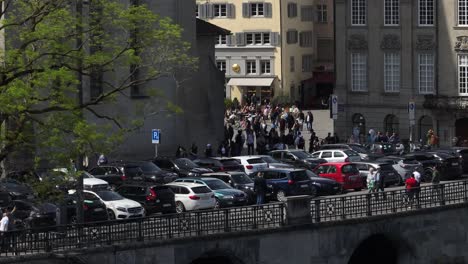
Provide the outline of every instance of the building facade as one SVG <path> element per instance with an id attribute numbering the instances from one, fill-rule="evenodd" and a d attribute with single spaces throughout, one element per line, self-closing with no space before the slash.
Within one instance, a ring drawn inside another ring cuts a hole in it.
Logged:
<path id="1" fill-rule="evenodd" d="M 219 69 L 226 72 L 226 96 L 232 99 L 236 98 L 242 102 L 247 102 L 254 93 L 261 99 L 282 98 L 287 101 L 292 101 L 296 100 L 309 102 L 308 96 L 314 94 L 315 85 L 312 80 L 315 68 L 320 68 L 322 72 L 333 72 L 333 56 L 333 37 L 332 15 L 332 2 L 327 0 L 320 1 L 300 0 L 283 1 L 277 0 L 255 1 L 232 0 L 224 1 L 215 1 L 197 0 L 197 16 L 232 32 L 231 36 L 220 36 L 216 46 L 216 62 Z M 317 47 L 322 48 L 322 56 L 318 56 Z M 308 82 L 308 86 L 303 85 Z"/>
<path id="2" fill-rule="evenodd" d="M 466 72 L 465 64 L 468 60 L 465 54 L 468 31 L 468 1 L 460 0 L 335 0 L 336 60 L 336 85 L 335 92 L 338 96 L 339 106 L 338 118 L 335 123 L 335 131 L 342 137 L 348 138 L 356 128 L 360 131 L 361 139 L 365 139 L 369 130 L 400 133 L 400 139 L 426 140 L 427 131 L 432 128 L 438 136 L 441 145 L 450 145 L 454 136 L 467 138 L 468 134 L 467 115 L 464 102 L 467 95 Z M 410 101 L 415 103 L 414 119 L 410 120 L 408 105 Z"/>

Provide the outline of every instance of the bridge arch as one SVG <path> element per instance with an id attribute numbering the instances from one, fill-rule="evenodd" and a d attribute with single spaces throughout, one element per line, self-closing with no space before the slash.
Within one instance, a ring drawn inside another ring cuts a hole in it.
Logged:
<path id="1" fill-rule="evenodd" d="M 228 264 L 243 264 L 245 263 L 238 258 L 231 252 L 226 250 L 212 250 L 214 251 L 210 251 L 206 252 L 191 262 L 190 264 L 221 264 L 219 263 Z"/>
<path id="2" fill-rule="evenodd" d="M 353 253 L 348 263 L 348 264 L 371 263 L 377 262 L 381 264 L 396 264 L 401 257 L 400 246 L 392 239 L 388 236 L 383 234 L 375 234 L 368 237 L 360 243 Z"/>

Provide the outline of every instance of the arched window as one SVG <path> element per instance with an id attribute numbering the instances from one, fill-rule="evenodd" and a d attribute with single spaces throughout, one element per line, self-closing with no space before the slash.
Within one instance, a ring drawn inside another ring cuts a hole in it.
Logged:
<path id="1" fill-rule="evenodd" d="M 383 133 L 388 132 L 391 134 L 391 133 L 396 132 L 394 133 L 399 133 L 399 121 L 398 119 L 395 115 L 391 114 L 389 115 L 387 115 L 384 120 L 384 129 Z"/>
<path id="2" fill-rule="evenodd" d="M 366 129 L 366 121 L 363 115 L 359 113 L 357 113 L 353 115 L 352 119 L 353 127 L 352 125 L 353 130 L 356 126 L 359 130 L 359 134 L 361 135 L 365 135 L 367 134 Z"/>
<path id="3" fill-rule="evenodd" d="M 431 117 L 429 116 L 422 116 L 419 121 L 419 139 L 423 140 L 421 141 L 423 142 L 427 142 L 427 132 L 430 130 L 428 129 L 433 129 L 433 122 Z"/>

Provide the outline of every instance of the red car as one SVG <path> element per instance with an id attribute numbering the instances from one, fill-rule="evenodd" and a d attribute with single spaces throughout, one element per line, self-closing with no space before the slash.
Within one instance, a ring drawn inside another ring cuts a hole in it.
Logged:
<path id="1" fill-rule="evenodd" d="M 359 191 L 365 187 L 361 178 L 359 174 L 359 171 L 355 164 L 347 162 L 338 162 L 336 163 L 325 163 L 321 164 L 314 169 L 314 172 L 321 177 L 328 178 L 332 179 L 342 184 L 343 190 L 354 189 L 357 191 Z"/>

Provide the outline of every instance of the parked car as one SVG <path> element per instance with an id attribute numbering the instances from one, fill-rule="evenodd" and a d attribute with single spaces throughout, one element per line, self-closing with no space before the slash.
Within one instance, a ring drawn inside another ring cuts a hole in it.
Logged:
<path id="1" fill-rule="evenodd" d="M 284 163 L 289 164 L 297 168 L 313 169 L 320 164 L 328 161 L 320 158 L 314 157 L 308 153 L 302 150 L 276 150 L 269 153 L 274 159 Z"/>
<path id="2" fill-rule="evenodd" d="M 343 185 L 343 190 L 355 189 L 353 190 L 359 191 L 365 187 L 363 182 L 359 174 L 359 170 L 357 168 L 356 164 L 347 162 L 338 162 L 334 163 L 327 163 L 321 164 L 313 171 L 321 177 L 333 179 Z"/>
<path id="3" fill-rule="evenodd" d="M 33 190 L 27 185 L 16 180 L 7 178 L 2 178 L 4 179 L 0 179 L 0 191 L 3 192 L 8 192 L 12 200 L 32 200 L 35 198 Z"/>
<path id="4" fill-rule="evenodd" d="M 384 155 L 377 153 L 373 153 L 369 151 L 366 147 L 360 144 L 352 143 L 349 143 L 345 144 L 325 144 L 320 147 L 320 150 L 334 150 L 332 149 L 350 150 L 355 151 L 361 158 L 361 160 L 366 161 L 370 161 L 384 156 Z"/>
<path id="5" fill-rule="evenodd" d="M 355 162 L 356 166 L 358 169 L 364 185 L 367 186 L 367 178 L 370 172 L 368 171 L 372 168 L 376 170 L 380 168 L 380 174 L 384 180 L 384 184 L 386 187 L 392 185 L 403 185 L 404 183 L 403 179 L 402 179 L 397 171 L 393 168 L 393 164 L 381 162 Z"/>
<path id="6" fill-rule="evenodd" d="M 267 168 L 269 166 L 268 165 L 264 160 L 259 157 L 251 156 L 238 156 L 232 158 L 236 159 L 244 168 L 245 173 L 250 174 L 256 172 L 261 169 Z"/>
<path id="7" fill-rule="evenodd" d="M 173 172 L 179 175 L 177 177 L 196 177 L 201 175 L 207 173 L 213 172 L 214 171 L 208 168 L 203 168 L 196 164 L 192 160 L 185 158 L 176 158 L 176 159 L 165 157 L 158 157 L 152 161 L 159 167 L 164 170 Z"/>
<path id="8" fill-rule="evenodd" d="M 133 183 L 125 184 L 119 187 L 116 191 L 117 192 L 124 197 L 138 202 L 144 206 L 147 215 L 155 213 L 176 213 L 175 196 L 169 187 L 165 185 L 157 185 L 150 183 L 143 183 Z"/>
<path id="9" fill-rule="evenodd" d="M 342 185 L 336 181 L 332 179 L 321 177 L 320 177 L 316 174 L 310 170 L 306 170 L 306 172 L 309 177 L 312 181 L 312 185 L 316 187 L 317 191 L 317 195 L 334 195 L 342 192 Z"/>
<path id="10" fill-rule="evenodd" d="M 173 182 L 166 185 L 174 192 L 175 196 L 176 212 L 181 213 L 186 211 L 190 211 L 204 209 L 212 209 L 215 207 L 216 203 L 214 192 L 204 184 L 191 183 L 187 182 Z"/>
<path id="11" fill-rule="evenodd" d="M 268 168 L 289 168 L 291 169 L 295 167 L 290 164 L 283 163 L 275 159 L 271 156 L 267 155 L 258 155 L 253 157 L 258 157 L 262 159 L 268 166 Z"/>
<path id="12" fill-rule="evenodd" d="M 379 143 L 374 143 L 369 145 L 368 147 L 371 153 L 381 154 L 385 156 L 392 155 L 399 155 L 401 154 L 401 150 L 398 150 L 394 144 L 390 143 L 377 142 Z"/>
<path id="13" fill-rule="evenodd" d="M 231 158 L 200 158 L 192 161 L 201 167 L 210 169 L 215 172 L 224 171 L 244 171 L 244 169 L 242 165 L 236 160 Z"/>
<path id="14" fill-rule="evenodd" d="M 51 203 L 33 203 L 28 201 L 20 200 L 13 200 L 11 205 L 10 210 L 16 207 L 16 210 L 12 214 L 13 219 L 18 222 L 16 226 L 21 228 L 53 228 L 56 224 L 56 216 L 57 206 Z"/>
<path id="15" fill-rule="evenodd" d="M 208 173 L 203 175 L 203 177 L 210 177 L 219 179 L 236 189 L 240 190 L 246 193 L 250 204 L 256 202 L 256 195 L 254 191 L 254 183 L 252 179 L 243 172 L 219 172 L 215 173 Z"/>
<path id="16" fill-rule="evenodd" d="M 359 154 L 354 151 L 350 150 L 338 150 L 334 149 L 336 150 L 323 150 L 312 153 L 312 156 L 326 160 L 328 162 L 356 162 L 361 161 L 361 156 L 360 158 Z"/>
<path id="17" fill-rule="evenodd" d="M 107 212 L 109 216 L 109 220 L 120 219 L 125 219 L 145 216 L 145 211 L 141 204 L 137 202 L 123 197 L 119 194 L 111 190 L 97 191 L 94 192 L 85 190 L 84 192 L 89 194 L 92 199 L 98 198 L 105 204 L 107 208 Z"/>
<path id="18" fill-rule="evenodd" d="M 397 171 L 401 178 L 404 183 L 411 175 L 414 171 L 418 171 L 422 176 L 424 173 L 424 169 L 421 163 L 413 159 L 409 159 L 399 156 L 385 156 L 385 157 L 377 159 L 375 162 L 383 163 L 387 163 L 391 164 L 393 168 Z"/>
<path id="19" fill-rule="evenodd" d="M 216 200 L 215 208 L 219 208 L 235 206 L 242 206 L 248 204 L 248 197 L 246 193 L 242 191 L 235 189 L 221 180 L 216 178 L 206 177 L 202 177 L 198 178 L 189 178 L 179 179 L 174 182 L 188 182 L 206 185 L 208 187 L 214 192 Z"/>
<path id="20" fill-rule="evenodd" d="M 276 199 L 278 201 L 286 201 L 286 197 L 290 196 L 301 195 L 309 195 L 313 197 L 317 196 L 317 189 L 312 183 L 312 181 L 307 174 L 306 170 L 302 169 L 265 169 L 260 171 L 262 171 L 266 180 L 268 188 L 271 189 L 271 194 L 269 195 L 272 199 Z M 252 178 L 256 175 L 251 173 L 250 177 Z"/>
<path id="21" fill-rule="evenodd" d="M 92 175 L 86 172 L 83 172 L 83 188 L 86 190 L 96 191 L 103 190 L 107 190 L 111 189 L 110 185 L 105 181 L 101 179 L 96 178 Z"/>
<path id="22" fill-rule="evenodd" d="M 445 152 L 459 158 L 462 165 L 463 172 L 468 172 L 468 147 L 450 147 L 452 148 L 442 149 L 438 149 L 434 151 L 439 152 Z"/>
<path id="23" fill-rule="evenodd" d="M 421 163 L 424 169 L 424 173 L 422 176 L 422 181 L 426 182 L 430 182 L 432 178 L 432 167 L 437 164 L 440 168 L 441 178 L 444 180 L 450 180 L 458 178 L 462 175 L 462 168 L 461 161 L 456 157 L 446 153 L 438 152 L 413 152 L 415 153 L 410 153 L 403 156 L 407 159 L 412 159 L 417 161 Z"/>
<path id="24" fill-rule="evenodd" d="M 127 174 L 131 174 L 133 170 L 138 170 L 135 165 L 133 169 L 132 167 L 119 166 L 115 165 L 104 165 L 90 169 L 88 172 L 95 177 L 104 180 L 111 186 L 112 190 L 121 185 L 125 182 L 127 178 Z"/>
<path id="25" fill-rule="evenodd" d="M 3 211 L 4 208 L 8 208 L 11 204 L 12 203 L 12 199 L 9 193 L 10 192 L 4 191 L 0 191 L 0 209 Z"/>
<path id="26" fill-rule="evenodd" d="M 85 192 L 83 194 L 83 203 L 84 223 L 96 222 L 100 221 L 104 221 L 108 220 L 108 214 L 106 206 L 100 199 L 95 196 Z M 75 194 L 71 195 L 68 195 L 63 198 L 62 204 L 66 206 L 68 223 L 72 223 L 73 224 L 77 222 L 76 214 L 76 210 L 77 198 Z"/>

